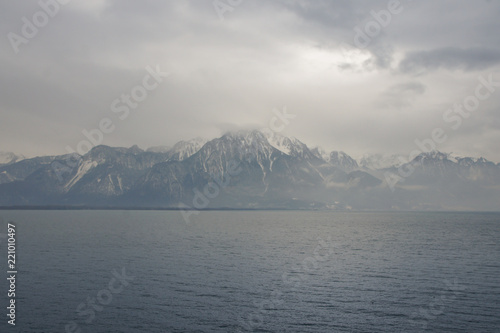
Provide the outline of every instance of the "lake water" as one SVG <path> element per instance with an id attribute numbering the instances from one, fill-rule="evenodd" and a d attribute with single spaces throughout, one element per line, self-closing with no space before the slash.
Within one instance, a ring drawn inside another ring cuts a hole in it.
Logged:
<path id="1" fill-rule="evenodd" d="M 16 227 L 16 327 L 7 324 L 8 284 L 4 277 L 0 292 L 1 314 L 0 332 L 317 332 L 500 332 L 500 214 L 464 213 L 356 213 L 279 211 L 265 212 L 243 211 L 202 212 L 187 224 L 181 214 L 174 211 L 0 211 L 0 243 L 3 275 L 7 277 L 7 221 L 12 221 Z"/>

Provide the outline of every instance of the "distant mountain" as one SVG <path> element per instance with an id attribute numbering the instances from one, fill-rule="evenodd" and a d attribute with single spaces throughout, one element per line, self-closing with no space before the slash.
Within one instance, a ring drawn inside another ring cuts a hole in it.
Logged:
<path id="1" fill-rule="evenodd" d="M 365 154 L 360 160 L 359 166 L 364 169 L 375 170 L 383 169 L 393 167 L 398 167 L 406 161 L 408 163 L 408 159 L 405 160 L 404 156 L 397 154 L 390 155 L 386 154 Z"/>
<path id="2" fill-rule="evenodd" d="M 436 151 L 426 153 L 422 153 L 410 162 L 400 166 L 400 170 L 407 170 L 402 173 L 410 173 L 406 180 L 406 183 L 434 186 L 436 184 L 451 185 L 464 182 L 485 185 L 500 185 L 500 168 L 494 163 L 482 158 L 472 158 L 468 157 L 462 158 L 456 158 L 444 153 Z"/>
<path id="3" fill-rule="evenodd" d="M 209 208 L 254 208 L 362 210 L 372 209 L 419 210 L 459 209 L 464 210 L 498 210 L 500 202 L 500 166 L 483 158 L 455 157 L 439 152 L 422 153 L 410 162 L 403 163 L 390 156 L 364 156 L 359 163 L 344 152 L 335 151 L 328 153 L 319 148 L 311 149 L 300 140 L 277 134 L 269 137 L 258 131 L 240 131 L 229 133 L 209 141 L 198 139 L 179 142 L 170 149 L 149 149 L 145 151 L 135 146 L 128 148 L 97 146 L 83 156 L 73 155 L 49 156 L 23 160 L 0 166 L 0 206 L 52 205 L 110 207 L 163 207 L 200 209 Z"/>
<path id="4" fill-rule="evenodd" d="M 328 162 L 330 161 L 330 154 L 326 152 L 323 148 L 319 147 L 314 147 L 316 148 L 311 149 L 311 151 L 316 157 L 325 161 Z"/>
<path id="5" fill-rule="evenodd" d="M 29 159 L 22 159 L 17 162 L 11 162 L 6 164 L 0 165 L 0 184 L 7 183 L 20 180 L 23 180 L 43 166 L 49 165 L 56 157 L 47 156 L 45 157 L 37 157 Z"/>
<path id="6" fill-rule="evenodd" d="M 170 160 L 181 161 L 191 156 L 197 152 L 207 141 L 207 140 L 201 138 L 197 138 L 187 141 L 181 141 L 174 145 L 172 149 L 168 151 L 169 156 Z"/>
<path id="7" fill-rule="evenodd" d="M 307 146 L 307 145 L 297 139 L 292 137 L 290 138 L 277 133 L 274 133 L 272 137 L 268 137 L 268 141 L 273 147 L 286 154 L 290 156 L 302 158 L 307 159 L 312 159 L 316 158 L 316 157 Z"/>
<path id="8" fill-rule="evenodd" d="M 321 159 L 338 168 L 344 171 L 349 172 L 360 169 L 359 168 L 357 161 L 353 158 L 347 154 L 341 151 L 333 151 L 328 153 L 320 147 L 316 147 L 311 150 L 315 157 Z"/>
<path id="9" fill-rule="evenodd" d="M 347 172 L 355 170 L 359 168 L 358 163 L 351 157 L 345 153 L 343 152 L 334 151 L 330 153 L 329 162 L 330 164 L 339 168 Z"/>
<path id="10" fill-rule="evenodd" d="M 10 164 L 21 161 L 21 160 L 25 159 L 25 157 L 21 155 L 17 155 L 11 152 L 1 152 L 0 150 L 0 165 L 5 165 Z"/>
<path id="11" fill-rule="evenodd" d="M 410 162 L 403 164 L 398 168 L 394 167 L 386 169 L 402 177 L 398 184 L 398 188 L 419 195 L 412 208 L 417 209 L 424 207 L 435 209 L 493 210 L 500 209 L 500 166 L 483 158 L 456 158 L 438 151 L 433 151 L 426 153 L 421 153 Z"/>

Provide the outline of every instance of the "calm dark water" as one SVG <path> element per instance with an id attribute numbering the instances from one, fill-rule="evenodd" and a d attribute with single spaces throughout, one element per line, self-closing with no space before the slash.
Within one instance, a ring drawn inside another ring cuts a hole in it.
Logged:
<path id="1" fill-rule="evenodd" d="M 0 233 L 7 233 L 6 221 L 13 221 L 17 229 L 16 327 L 8 326 L 6 313 L 8 284 L 5 278 L 0 286 L 2 317 L 0 332 L 316 332 L 500 332 L 500 214 L 438 213 L 348 213 L 326 212 L 206 212 L 193 217 L 188 225 L 179 212 L 129 211 L 1 211 Z M 2 274 L 6 276 L 7 247 L 5 235 L 0 235 Z"/>

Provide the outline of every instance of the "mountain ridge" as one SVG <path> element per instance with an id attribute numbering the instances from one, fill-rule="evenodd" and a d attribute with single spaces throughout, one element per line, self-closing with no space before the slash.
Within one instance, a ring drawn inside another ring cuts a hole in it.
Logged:
<path id="1" fill-rule="evenodd" d="M 271 135 L 256 131 L 229 132 L 213 140 L 197 139 L 180 142 L 169 149 L 143 150 L 136 146 L 125 148 L 100 145 L 93 148 L 83 156 L 68 155 L 37 157 L 0 166 L 0 206 L 37 206 L 80 205 L 107 207 L 154 207 L 173 208 L 181 206 L 187 209 L 211 209 L 219 207 L 234 209 L 266 209 L 399 210 L 496 210 L 500 207 L 500 166 L 483 158 L 458 157 L 436 151 L 421 153 L 411 161 L 403 163 L 401 158 L 388 157 L 398 162 L 388 166 L 383 156 L 357 161 L 342 151 L 325 152 L 319 147 L 311 149 L 298 139 L 276 134 Z M 372 166 L 381 164 L 381 169 Z"/>

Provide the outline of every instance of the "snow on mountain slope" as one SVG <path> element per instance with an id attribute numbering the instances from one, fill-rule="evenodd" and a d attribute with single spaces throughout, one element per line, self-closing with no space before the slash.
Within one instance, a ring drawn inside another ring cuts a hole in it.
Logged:
<path id="1" fill-rule="evenodd" d="M 330 154 L 329 161 L 330 164 L 339 168 L 345 171 L 352 171 L 357 169 L 358 168 L 358 164 L 352 157 L 341 151 L 340 152 L 336 151 L 332 151 Z"/>
<path id="2" fill-rule="evenodd" d="M 24 156 L 15 154 L 11 152 L 0 152 L 0 165 L 7 164 L 11 164 L 25 159 L 25 157 Z"/>
<path id="3" fill-rule="evenodd" d="M 422 153 L 409 162 L 401 165 L 400 169 L 409 174 L 405 179 L 405 183 L 417 185 L 435 186 L 439 184 L 444 184 L 448 186 L 466 181 L 467 182 L 472 181 L 477 186 L 493 184 L 498 184 L 500 180 L 500 170 L 496 164 L 483 158 L 458 157 L 437 151 Z M 470 190 L 472 183 L 463 184 L 463 191 Z"/>
<path id="4" fill-rule="evenodd" d="M 280 151 L 290 156 L 303 158 L 310 159 L 316 157 L 309 149 L 306 144 L 297 139 L 293 137 L 287 137 L 274 132 L 272 136 L 267 137 L 269 144 Z"/>
<path id="5" fill-rule="evenodd" d="M 323 148 L 319 147 L 314 147 L 316 148 L 311 149 L 311 151 L 316 157 L 325 161 L 328 162 L 330 161 L 330 154 L 326 152 Z"/>
<path id="6" fill-rule="evenodd" d="M 253 159 L 258 161 L 270 159 L 272 154 L 278 151 L 269 143 L 264 134 L 258 131 L 244 131 L 231 132 L 227 133 L 221 137 L 208 142 L 199 152 L 205 160 L 213 159 L 220 160 L 223 156 L 241 160 Z"/>
<path id="7" fill-rule="evenodd" d="M 496 210 L 500 199 L 500 166 L 483 158 L 460 157 L 435 151 L 421 154 L 408 163 L 400 155 L 365 155 L 360 162 L 362 170 L 354 158 L 341 151 L 326 152 L 320 148 L 310 149 L 301 141 L 278 134 L 268 137 L 260 131 L 239 131 L 229 133 L 205 143 L 202 138 L 178 143 L 169 153 L 144 151 L 136 146 L 130 148 L 96 147 L 82 157 L 69 175 L 65 174 L 64 183 L 58 181 L 51 163 L 55 160 L 64 163 L 64 156 L 40 157 L 0 166 L 0 205 L 59 204 L 175 207 L 181 201 L 194 208 L 193 198 L 198 192 L 207 197 L 213 207 L 295 207 L 294 200 L 298 198 L 306 203 L 303 207 L 314 207 L 308 204 L 351 206 L 360 209 L 417 209 L 424 206 L 442 210 L 448 207 L 464 207 L 481 210 Z M 397 196 L 383 184 L 385 172 L 399 174 L 398 165 L 405 174 L 395 186 Z"/>
<path id="8" fill-rule="evenodd" d="M 347 154 L 341 151 L 333 151 L 328 153 L 320 147 L 316 147 L 311 150 L 314 156 L 327 162 L 331 165 L 340 169 L 344 171 L 349 172 L 358 169 L 358 164 L 356 160 Z"/>
<path id="9" fill-rule="evenodd" d="M 75 175 L 65 186 L 65 190 L 69 190 L 75 184 L 92 169 L 98 165 L 98 161 L 92 161 L 86 160 L 81 163 L 81 164 L 78 169 L 78 170 Z"/>
<path id="10" fill-rule="evenodd" d="M 268 138 L 268 142 L 274 147 L 279 150 L 288 155 L 291 155 L 293 150 L 295 149 L 294 144 L 294 142 L 289 138 L 281 135 L 275 134 L 273 136 Z"/>
<path id="11" fill-rule="evenodd" d="M 193 155 L 201 149 L 208 141 L 200 137 L 194 139 L 186 141 L 181 141 L 175 144 L 169 152 L 170 156 L 169 160 L 181 161 Z"/>

